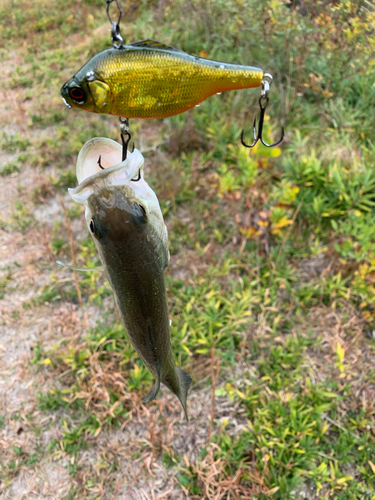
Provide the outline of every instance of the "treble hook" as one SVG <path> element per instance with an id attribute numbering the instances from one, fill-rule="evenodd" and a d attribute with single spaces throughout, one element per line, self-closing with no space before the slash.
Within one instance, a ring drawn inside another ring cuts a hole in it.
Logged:
<path id="1" fill-rule="evenodd" d="M 123 46 L 123 39 L 121 35 L 120 34 L 120 22 L 122 14 L 122 10 L 118 0 L 110 0 L 106 0 L 107 4 L 107 10 L 106 8 L 107 16 L 111 24 L 111 30 L 112 44 L 114 48 L 122 48 Z M 113 21 L 110 15 L 109 10 L 109 8 L 110 4 L 114 1 L 115 1 L 117 7 L 119 11 L 119 16 L 117 21 Z M 117 44 L 115 43 L 118 42 Z"/>
<path id="2" fill-rule="evenodd" d="M 130 141 L 131 137 L 131 135 L 129 131 L 129 122 L 128 118 L 123 118 L 119 117 L 120 125 L 120 131 L 123 149 L 122 150 L 122 161 L 125 161 L 127 157 L 128 145 Z M 134 152 L 134 144 L 133 142 L 133 147 L 132 152 Z M 125 140 L 125 136 L 126 134 L 127 138 Z"/>
<path id="3" fill-rule="evenodd" d="M 263 145 L 267 147 L 272 147 L 277 145 L 281 143 L 284 137 L 284 127 L 282 127 L 281 138 L 276 142 L 272 144 L 268 144 L 264 141 L 262 136 L 264 120 L 266 108 L 268 104 L 269 100 L 268 94 L 273 78 L 268 72 L 263 75 L 271 80 L 262 80 L 262 87 L 261 96 L 259 100 L 260 114 L 258 132 L 256 130 L 256 116 L 253 123 L 253 134 L 254 140 L 253 144 L 249 145 L 244 142 L 244 130 L 242 130 L 241 135 L 241 141 L 242 145 L 248 148 L 254 147 L 259 139 Z"/>

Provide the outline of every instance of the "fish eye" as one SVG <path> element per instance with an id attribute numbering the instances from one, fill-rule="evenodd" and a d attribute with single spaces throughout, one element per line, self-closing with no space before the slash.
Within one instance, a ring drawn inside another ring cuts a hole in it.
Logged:
<path id="1" fill-rule="evenodd" d="M 95 234 L 95 230 L 96 230 L 94 221 L 92 218 L 89 224 L 89 227 L 92 234 Z"/>
<path id="2" fill-rule="evenodd" d="M 84 92 L 83 91 L 80 87 L 74 87 L 69 90 L 69 94 L 72 99 L 76 101 L 80 101 L 84 100 L 85 96 Z"/>

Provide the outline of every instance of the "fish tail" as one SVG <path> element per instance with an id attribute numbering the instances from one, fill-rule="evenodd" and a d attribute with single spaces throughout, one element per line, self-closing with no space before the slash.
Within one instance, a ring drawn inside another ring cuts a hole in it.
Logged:
<path id="1" fill-rule="evenodd" d="M 179 382 L 180 389 L 179 394 L 176 394 L 180 401 L 182 405 L 185 415 L 186 421 L 188 421 L 188 416 L 186 407 L 188 391 L 191 384 L 192 380 L 191 376 L 186 372 L 180 368 L 176 366 L 176 371 Z"/>
<path id="2" fill-rule="evenodd" d="M 155 383 L 147 395 L 145 396 L 143 401 L 147 403 L 148 403 L 154 400 L 158 393 L 160 389 L 160 374 L 158 371 L 157 381 L 156 379 Z"/>

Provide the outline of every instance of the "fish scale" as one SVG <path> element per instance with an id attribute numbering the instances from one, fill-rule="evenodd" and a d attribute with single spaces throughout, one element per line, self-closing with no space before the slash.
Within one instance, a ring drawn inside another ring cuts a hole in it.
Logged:
<path id="1" fill-rule="evenodd" d="M 253 67 L 220 62 L 194 56 L 151 40 L 147 40 L 118 48 L 111 48 L 96 55 L 84 66 L 62 88 L 61 93 L 67 103 L 72 106 L 95 112 L 127 117 L 148 119 L 161 118 L 178 114 L 192 108 L 210 96 L 224 91 L 257 87 L 262 84 L 263 70 Z M 84 96 L 80 101 L 71 97 L 80 90 Z"/>

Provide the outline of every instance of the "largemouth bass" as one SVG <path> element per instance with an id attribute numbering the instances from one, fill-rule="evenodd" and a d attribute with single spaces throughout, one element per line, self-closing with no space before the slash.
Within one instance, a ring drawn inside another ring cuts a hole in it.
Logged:
<path id="1" fill-rule="evenodd" d="M 121 162 L 122 146 L 114 141 L 103 138 L 95 138 L 87 142 L 80 151 L 77 162 L 77 178 L 80 186 L 69 191 L 73 199 L 86 207 L 85 216 L 88 228 L 94 240 L 111 287 L 114 293 L 116 304 L 132 344 L 140 357 L 156 379 L 155 384 L 145 398 L 146 403 L 152 401 L 156 396 L 162 383 L 166 386 L 179 398 L 187 418 L 186 402 L 189 387 L 192 379 L 187 373 L 175 365 L 170 342 L 170 325 L 164 277 L 164 271 L 169 261 L 168 238 L 167 231 L 157 197 L 144 179 L 143 172 L 144 158 L 136 148 L 125 161 Z"/>
<path id="2" fill-rule="evenodd" d="M 152 40 L 144 40 L 118 48 L 111 48 L 96 55 L 77 72 L 61 89 L 61 94 L 67 106 L 80 108 L 88 111 L 113 115 L 129 118 L 140 118 L 144 119 L 163 118 L 181 113 L 195 106 L 213 94 L 231 90 L 258 87 L 262 84 L 263 70 L 255 67 L 224 63 L 194 56 Z"/>

